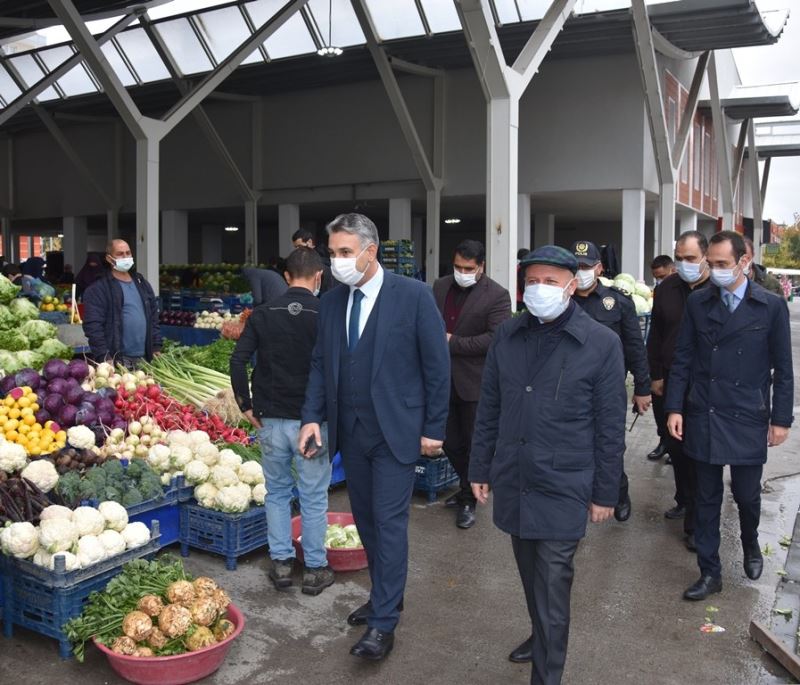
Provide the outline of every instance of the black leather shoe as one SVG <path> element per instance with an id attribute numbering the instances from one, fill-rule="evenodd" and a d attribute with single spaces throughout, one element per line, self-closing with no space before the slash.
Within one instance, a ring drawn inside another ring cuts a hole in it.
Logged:
<path id="1" fill-rule="evenodd" d="M 509 661 L 516 663 L 528 663 L 533 661 L 533 636 L 531 636 L 510 653 L 508 657 Z"/>
<path id="2" fill-rule="evenodd" d="M 696 548 L 695 538 L 693 533 L 689 533 L 684 536 L 684 543 L 687 549 L 691 552 L 697 552 L 697 546 Z"/>
<path id="3" fill-rule="evenodd" d="M 393 632 L 384 632 L 374 628 L 368 628 L 364 635 L 350 650 L 350 654 L 366 660 L 379 661 L 385 658 L 392 651 L 394 640 L 394 636 Z"/>
<path id="4" fill-rule="evenodd" d="M 670 520 L 675 520 L 679 519 L 684 518 L 685 514 L 685 508 L 681 506 L 677 505 L 676 506 L 668 510 L 664 513 L 664 517 Z"/>
<path id="5" fill-rule="evenodd" d="M 647 454 L 647 459 L 653 461 L 659 460 L 667 454 L 667 446 L 662 440 L 657 446 L 657 447 Z"/>
<path id="6" fill-rule="evenodd" d="M 617 521 L 624 522 L 630 518 L 631 514 L 631 501 L 629 496 L 626 496 L 625 499 L 617 504 L 614 509 L 614 516 Z"/>
<path id="7" fill-rule="evenodd" d="M 669 455 L 668 454 L 664 462 L 664 463 L 668 465 L 672 465 L 673 461 L 672 462 L 672 457 Z"/>
<path id="8" fill-rule="evenodd" d="M 457 492 L 446 499 L 444 503 L 445 507 L 449 508 L 453 508 L 459 505 L 459 494 L 461 493 Z"/>
<path id="9" fill-rule="evenodd" d="M 690 601 L 698 601 L 706 599 L 709 595 L 721 592 L 722 588 L 722 582 L 720 578 L 715 578 L 711 576 L 704 575 L 684 592 L 683 598 Z"/>
<path id="10" fill-rule="evenodd" d="M 459 509 L 456 520 L 457 527 L 464 529 L 469 529 L 474 525 L 476 520 L 475 511 L 475 505 L 462 505 Z"/>
<path id="11" fill-rule="evenodd" d="M 372 611 L 371 601 L 367 601 L 366 603 L 355 610 L 347 617 L 347 623 L 352 626 L 366 625 Z M 398 606 L 398 611 L 402 612 L 404 608 L 404 604 L 402 600 Z"/>
<path id="12" fill-rule="evenodd" d="M 756 580 L 762 575 L 763 567 L 763 557 L 759 548 L 755 547 L 754 549 L 746 551 L 744 554 L 743 564 L 745 573 L 748 578 L 752 580 Z"/>

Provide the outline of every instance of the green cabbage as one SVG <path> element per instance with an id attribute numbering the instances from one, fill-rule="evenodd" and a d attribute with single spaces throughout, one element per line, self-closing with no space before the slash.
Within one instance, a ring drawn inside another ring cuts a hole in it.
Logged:
<path id="1" fill-rule="evenodd" d="M 0 366 L 6 374 L 11 374 L 26 368 L 41 369 L 46 359 L 36 352 L 28 350 L 23 350 L 16 352 L 9 352 L 5 350 L 0 350 Z"/>
<path id="2" fill-rule="evenodd" d="M 19 286 L 15 286 L 10 280 L 1 274 L 0 275 L 0 304 L 6 305 L 13 301 L 21 289 Z"/>
<path id="3" fill-rule="evenodd" d="M 74 357 L 74 350 L 57 339 L 46 339 L 36 351 L 40 355 L 46 360 L 57 358 L 59 359 L 70 360 Z"/>
<path id="4" fill-rule="evenodd" d="M 11 329 L 15 328 L 18 324 L 17 319 L 7 306 L 0 304 L 0 330 Z"/>
<path id="5" fill-rule="evenodd" d="M 35 349 L 41 346 L 44 341 L 56 337 L 57 331 L 57 327 L 49 322 L 39 319 L 34 320 L 29 320 L 24 322 L 21 327 L 21 331 L 28 339 L 31 347 Z"/>
<path id="6" fill-rule="evenodd" d="M 35 304 L 25 297 L 15 298 L 10 304 L 9 308 L 11 312 L 17 319 L 20 323 L 27 320 L 34 320 L 39 318 L 39 311 Z"/>
<path id="7" fill-rule="evenodd" d="M 647 285 L 643 283 L 637 282 L 635 288 L 635 294 L 645 299 L 650 299 L 652 296 L 652 291 Z"/>
<path id="8" fill-rule="evenodd" d="M 614 278 L 614 286 L 629 295 L 635 292 L 636 281 L 631 274 L 621 273 Z"/>
<path id="9" fill-rule="evenodd" d="M 325 547 L 332 549 L 353 549 L 363 547 L 355 525 L 342 526 L 338 524 L 332 524 L 327 527 L 325 538 Z"/>
<path id="10" fill-rule="evenodd" d="M 0 350 L 0 368 L 7 375 L 19 369 L 16 368 L 17 362 L 14 353 L 4 350 Z"/>
<path id="11" fill-rule="evenodd" d="M 29 349 L 29 340 L 24 336 L 20 330 L 15 329 L 13 330 L 0 330 L 0 349 L 7 350 L 13 352 Z"/>

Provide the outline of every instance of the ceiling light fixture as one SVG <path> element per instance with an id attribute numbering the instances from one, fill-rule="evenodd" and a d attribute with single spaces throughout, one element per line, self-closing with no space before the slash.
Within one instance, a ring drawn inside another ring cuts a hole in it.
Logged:
<path id="1" fill-rule="evenodd" d="M 236 226 L 227 226 L 223 229 L 227 232 L 238 232 L 239 228 Z"/>
<path id="2" fill-rule="evenodd" d="M 57 238 L 62 238 L 64 237 L 63 233 L 59 233 L 58 235 L 57 233 Z"/>
<path id="3" fill-rule="evenodd" d="M 328 40 L 326 45 L 324 45 L 318 49 L 317 54 L 322 57 L 335 57 L 341 55 L 343 51 L 341 48 L 333 46 L 332 41 L 332 4 L 333 0 L 329 0 L 329 13 Z"/>
<path id="4" fill-rule="evenodd" d="M 457 224 L 461 223 L 461 219 L 459 218 L 448 218 L 444 220 L 445 225 L 446 224 Z"/>

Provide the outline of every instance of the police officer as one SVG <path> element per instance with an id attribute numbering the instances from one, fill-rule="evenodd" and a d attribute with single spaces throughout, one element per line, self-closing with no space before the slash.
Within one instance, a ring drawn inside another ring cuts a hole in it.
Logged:
<path id="1" fill-rule="evenodd" d="M 623 345 L 625 368 L 634 375 L 634 393 L 633 400 L 635 411 L 643 415 L 651 405 L 650 380 L 646 349 L 633 301 L 620 290 L 602 285 L 598 280 L 603 271 L 600 252 L 596 245 L 588 241 L 578 241 L 573 244 L 572 251 L 578 262 L 577 280 L 578 284 L 573 299 L 590 317 L 614 331 L 620 338 Z M 619 521 L 627 521 L 631 513 L 631 505 L 627 476 L 623 470 L 620 486 L 619 501 L 614 510 L 614 516 Z"/>

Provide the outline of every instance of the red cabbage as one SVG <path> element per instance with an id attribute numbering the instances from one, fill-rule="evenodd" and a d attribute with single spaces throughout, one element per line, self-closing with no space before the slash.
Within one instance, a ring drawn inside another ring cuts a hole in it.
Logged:
<path id="1" fill-rule="evenodd" d="M 54 393 L 47 396 L 41 406 L 53 416 L 57 416 L 64 405 L 64 400 L 62 396 Z"/>
<path id="2" fill-rule="evenodd" d="M 68 375 L 65 379 L 68 388 L 78 387 L 79 389 L 82 385 L 75 379 L 69 376 Z"/>
<path id="3" fill-rule="evenodd" d="M 128 425 L 126 420 L 121 417 L 117 416 L 110 425 L 113 430 L 118 428 L 123 430 L 127 430 Z"/>
<path id="4" fill-rule="evenodd" d="M 39 374 L 34 370 L 30 368 L 26 368 L 19 371 L 14 377 L 16 387 L 20 387 L 29 386 L 34 392 L 39 388 L 41 380 Z"/>
<path id="5" fill-rule="evenodd" d="M 0 382 L 0 391 L 4 396 L 8 394 L 13 388 L 17 387 L 14 375 L 6 375 Z"/>
<path id="6" fill-rule="evenodd" d="M 97 394 L 90 392 L 84 392 L 81 399 L 81 403 L 89 403 L 94 407 L 101 398 Z"/>
<path id="7" fill-rule="evenodd" d="M 113 401 L 117 399 L 117 393 L 115 389 L 110 387 L 105 387 L 97 390 L 96 394 L 104 398 L 107 398 Z"/>
<path id="8" fill-rule="evenodd" d="M 77 407 L 67 404 L 60 410 L 58 423 L 67 428 L 74 426 L 75 424 L 76 415 L 78 411 Z"/>
<path id="9" fill-rule="evenodd" d="M 99 414 L 104 413 L 108 413 L 114 416 L 116 407 L 114 403 L 111 399 L 105 398 L 99 398 L 94 406 Z M 110 423 L 110 420 L 105 422 L 106 423 Z"/>
<path id="10" fill-rule="evenodd" d="M 83 396 L 84 392 L 82 388 L 78 384 L 78 386 L 69 388 L 66 393 L 66 402 L 71 405 L 77 405 L 81 403 Z"/>
<path id="11" fill-rule="evenodd" d="M 44 409 L 40 409 L 35 415 L 36 422 L 43 426 L 47 421 L 51 420 L 51 415 L 48 411 Z"/>
<path id="12" fill-rule="evenodd" d="M 68 388 L 66 381 L 62 378 L 55 378 L 49 382 L 47 386 L 47 390 L 48 394 L 56 394 L 63 397 L 66 393 Z"/>
<path id="13" fill-rule="evenodd" d="M 97 422 L 97 415 L 94 406 L 84 402 L 79 408 L 75 416 L 75 424 L 78 425 L 91 426 Z"/>
<path id="14" fill-rule="evenodd" d="M 84 360 L 78 359 L 73 359 L 68 364 L 68 373 L 70 377 L 74 378 L 81 383 L 86 380 L 89 374 L 89 366 Z"/>
<path id="15" fill-rule="evenodd" d="M 66 363 L 59 359 L 50 359 L 44 366 L 42 373 L 45 379 L 49 381 L 56 378 L 66 378 L 68 375 L 68 367 Z"/>

